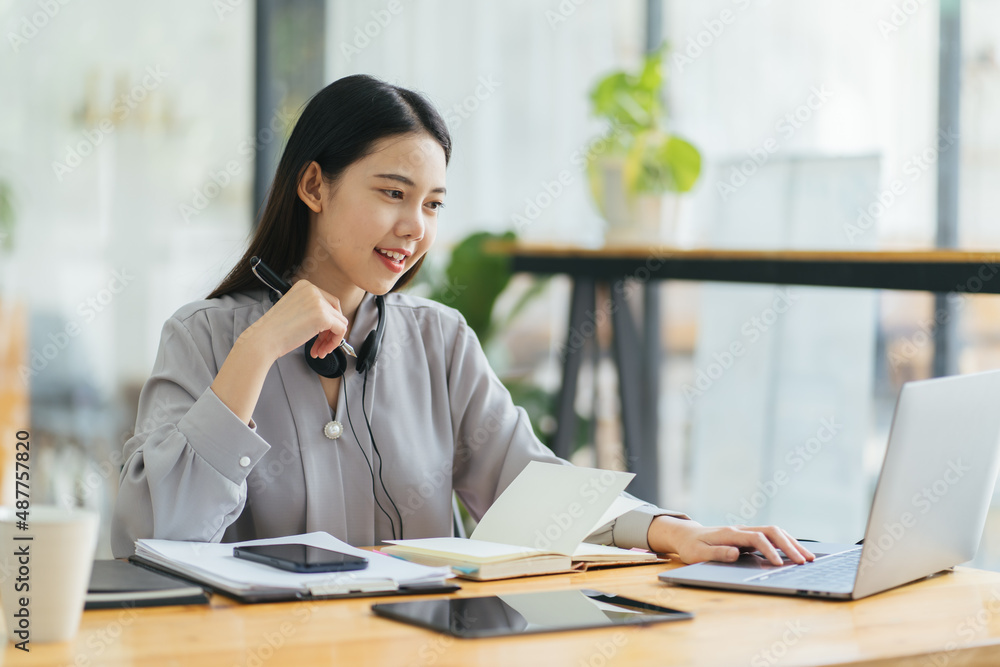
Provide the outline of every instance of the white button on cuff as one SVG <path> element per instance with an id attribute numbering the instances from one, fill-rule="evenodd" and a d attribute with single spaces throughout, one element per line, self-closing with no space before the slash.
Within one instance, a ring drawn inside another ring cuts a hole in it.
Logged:
<path id="1" fill-rule="evenodd" d="M 251 460 L 248 456 L 244 456 L 239 459 L 239 465 L 242 467 L 247 467 L 251 464 Z"/>

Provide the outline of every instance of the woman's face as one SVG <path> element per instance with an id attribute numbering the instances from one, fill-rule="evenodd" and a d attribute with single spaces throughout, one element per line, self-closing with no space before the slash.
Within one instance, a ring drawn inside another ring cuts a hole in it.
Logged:
<path id="1" fill-rule="evenodd" d="M 374 294 L 386 294 L 406 270 L 410 269 L 428 250 L 436 237 L 437 217 L 444 201 L 446 167 L 444 149 L 430 134 L 421 132 L 388 137 L 376 142 L 371 153 L 348 167 L 333 184 L 320 177 L 318 164 L 312 162 L 300 180 L 298 194 L 312 211 L 309 245 L 306 256 L 320 259 L 315 271 L 310 271 L 310 279 L 326 289 L 341 292 L 355 287 Z"/>

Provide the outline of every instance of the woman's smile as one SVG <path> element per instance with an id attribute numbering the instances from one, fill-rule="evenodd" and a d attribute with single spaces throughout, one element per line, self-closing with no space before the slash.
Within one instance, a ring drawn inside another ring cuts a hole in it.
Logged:
<path id="1" fill-rule="evenodd" d="M 383 264 L 390 270 L 395 273 L 402 273 L 405 267 L 406 260 L 412 253 L 402 249 L 384 249 L 376 247 L 373 252 Z"/>

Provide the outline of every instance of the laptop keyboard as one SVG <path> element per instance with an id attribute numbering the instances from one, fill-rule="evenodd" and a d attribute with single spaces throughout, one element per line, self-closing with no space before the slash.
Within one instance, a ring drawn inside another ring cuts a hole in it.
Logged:
<path id="1" fill-rule="evenodd" d="M 800 565 L 795 565 L 759 574 L 747 580 L 762 583 L 774 584 L 810 590 L 852 591 L 861 556 L 862 546 L 851 550 L 818 558 L 811 562 Z"/>

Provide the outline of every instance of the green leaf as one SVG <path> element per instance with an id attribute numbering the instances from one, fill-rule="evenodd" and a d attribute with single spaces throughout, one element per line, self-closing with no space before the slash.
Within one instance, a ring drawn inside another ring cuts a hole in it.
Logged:
<path id="1" fill-rule="evenodd" d="M 662 61 L 665 51 L 664 47 L 647 55 L 644 62 L 642 70 L 639 77 L 639 83 L 644 89 L 657 94 L 663 84 L 663 78 Z"/>
<path id="2" fill-rule="evenodd" d="M 688 192 L 693 188 L 700 174 L 701 168 L 701 159 L 700 152 L 690 143 L 676 136 L 670 136 L 663 146 L 662 153 L 662 159 L 669 169 L 671 175 L 672 185 L 671 189 L 678 192 Z"/>
<path id="3" fill-rule="evenodd" d="M 649 128 L 656 127 L 663 112 L 660 98 L 663 81 L 662 66 L 663 51 L 659 50 L 647 56 L 640 71 L 637 75 L 621 71 L 614 72 L 599 80 L 592 89 L 590 97 L 595 115 L 606 118 L 616 125 L 621 125 L 633 128 Z"/>
<path id="4" fill-rule="evenodd" d="M 627 86 L 627 75 L 623 72 L 616 72 L 598 81 L 591 91 L 590 96 L 593 107 L 593 114 L 611 119 L 615 119 L 618 111 L 616 99 L 616 95 Z"/>
<path id="5" fill-rule="evenodd" d="M 626 193 L 633 194 L 640 191 L 648 190 L 645 171 L 646 157 L 649 132 L 644 132 L 634 136 L 634 143 L 627 155 L 623 164 L 622 175 L 623 182 Z"/>
<path id="6" fill-rule="evenodd" d="M 608 76 L 597 84 L 591 93 L 594 114 L 609 119 L 612 124 L 635 128 L 647 127 L 652 119 L 650 94 L 638 87 L 632 77 L 621 71 Z"/>

